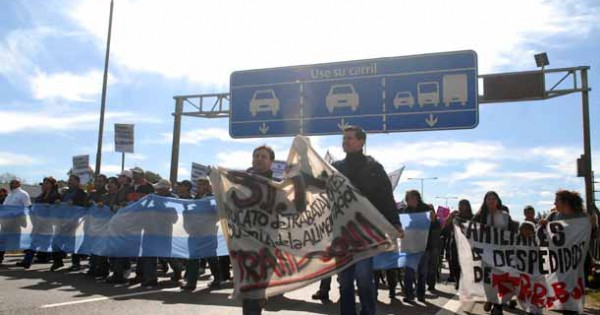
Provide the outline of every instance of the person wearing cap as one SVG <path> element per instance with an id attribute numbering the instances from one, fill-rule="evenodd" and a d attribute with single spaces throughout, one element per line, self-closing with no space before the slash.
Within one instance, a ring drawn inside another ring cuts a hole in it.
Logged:
<path id="1" fill-rule="evenodd" d="M 58 185 L 56 180 L 52 177 L 45 177 L 40 185 L 42 186 L 42 192 L 34 199 L 34 203 L 39 204 L 53 204 L 57 203 L 61 201 L 61 197 L 58 191 Z M 21 262 L 17 263 L 16 266 L 21 267 L 25 269 L 29 269 L 32 263 L 34 256 L 37 251 L 30 249 L 25 251 L 25 255 Z M 32 216 L 32 222 L 33 226 L 32 231 L 32 237 L 42 231 L 38 231 L 40 222 L 37 222 L 37 216 Z M 32 243 L 36 243 L 35 242 L 32 238 Z M 40 254 L 42 252 L 38 253 L 38 259 Z M 47 253 L 42 253 L 47 255 Z"/>
<path id="2" fill-rule="evenodd" d="M 87 207 L 89 204 L 87 193 L 80 187 L 80 177 L 71 173 L 68 180 L 68 188 L 61 197 L 61 201 L 74 206 Z M 66 254 L 62 251 L 58 250 L 53 253 L 53 264 L 50 271 L 54 271 L 64 266 L 63 257 Z M 72 253 L 71 259 L 72 261 L 71 271 L 77 271 L 81 269 L 80 261 L 83 255 Z M 74 234 L 76 230 L 71 230 L 68 234 Z M 69 235 L 67 236 L 74 237 L 74 235 Z"/>
<path id="3" fill-rule="evenodd" d="M 135 199 L 136 200 L 140 199 L 146 195 L 151 194 L 155 192 L 153 185 L 146 180 L 144 176 L 144 170 L 139 167 L 135 167 L 131 169 L 133 180 L 133 186 L 136 194 Z M 169 190 L 170 188 L 170 181 L 169 183 Z"/>
<path id="4" fill-rule="evenodd" d="M 6 197 L 2 205 L 15 206 L 20 206 L 27 207 L 31 206 L 31 200 L 28 193 L 21 188 L 21 184 L 18 179 L 14 179 L 9 182 L 10 193 Z M 5 251 L 0 251 L 0 265 L 3 261 Z M 4 232 L 9 232 L 4 230 L 8 227 L 0 226 Z"/>

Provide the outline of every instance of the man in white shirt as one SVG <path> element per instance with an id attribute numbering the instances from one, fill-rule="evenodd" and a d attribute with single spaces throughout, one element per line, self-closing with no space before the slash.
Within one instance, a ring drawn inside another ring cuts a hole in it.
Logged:
<path id="1" fill-rule="evenodd" d="M 19 180 L 14 179 L 9 182 L 10 192 L 6 197 L 4 201 L 3 205 L 12 206 L 31 206 L 31 200 L 29 194 L 25 191 L 20 188 L 21 185 Z M 4 251 L 0 251 L 0 263 L 2 263 L 4 256 Z"/>
<path id="2" fill-rule="evenodd" d="M 10 191 L 5 200 L 4 201 L 3 205 L 22 206 L 31 206 L 31 200 L 29 194 L 21 188 L 21 184 L 19 180 L 14 179 L 9 182 Z"/>

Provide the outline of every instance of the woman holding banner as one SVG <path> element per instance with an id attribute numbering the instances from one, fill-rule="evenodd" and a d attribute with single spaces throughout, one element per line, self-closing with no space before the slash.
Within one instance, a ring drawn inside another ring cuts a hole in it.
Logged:
<path id="1" fill-rule="evenodd" d="M 415 277 L 417 285 L 416 291 L 417 299 L 421 302 L 425 302 L 425 287 L 427 280 L 429 260 L 431 258 L 428 250 L 425 251 L 419 262 L 417 270 L 407 266 L 405 269 L 404 278 L 403 280 L 404 284 L 405 296 L 403 300 L 408 303 L 414 301 L 415 295 L 414 289 Z M 418 190 L 408 190 L 405 195 L 405 199 L 407 206 L 404 213 L 414 213 L 429 212 L 431 217 L 432 225 L 429 232 L 431 235 L 431 229 L 436 227 L 434 225 L 437 221 L 435 212 L 428 205 L 423 202 L 421 195 Z M 428 237 L 428 242 L 427 249 L 431 248 L 430 240 Z M 437 223 L 437 227 L 439 227 L 439 223 Z"/>
<path id="2" fill-rule="evenodd" d="M 500 229 L 507 230 L 517 233 L 518 231 L 518 223 L 513 220 L 508 212 L 508 208 L 503 205 L 501 199 L 495 191 L 488 191 L 485 195 L 480 209 L 473 219 L 473 221 Z M 502 304 L 491 304 L 490 302 L 486 302 L 484 306 L 485 311 L 491 311 L 491 314 L 496 315 L 503 315 L 503 308 Z"/>
<path id="3" fill-rule="evenodd" d="M 560 190 L 555 193 L 555 200 L 554 204 L 557 210 L 553 212 L 545 219 L 540 220 L 540 225 L 545 226 L 548 222 L 574 219 L 584 217 L 589 217 L 584 208 L 583 200 L 577 191 Z M 569 310 L 558 311 L 563 314 L 572 315 L 578 314 L 578 312 Z"/>
<path id="4" fill-rule="evenodd" d="M 453 211 L 447 220 L 444 228 L 443 235 L 447 243 L 447 257 L 449 264 L 450 276 L 455 283 L 455 289 L 458 289 L 461 270 L 460 263 L 458 259 L 458 254 L 457 245 L 454 236 L 453 222 L 455 218 L 463 221 L 467 221 L 473 219 L 473 214 L 470 202 L 466 199 L 459 200 L 459 211 Z"/>

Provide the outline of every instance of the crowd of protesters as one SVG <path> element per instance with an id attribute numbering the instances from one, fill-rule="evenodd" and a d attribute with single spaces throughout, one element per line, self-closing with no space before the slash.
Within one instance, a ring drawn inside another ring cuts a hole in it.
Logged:
<path id="1" fill-rule="evenodd" d="M 543 218 L 537 217 L 533 206 L 523 208 L 524 222 L 520 223 L 515 220 L 496 192 L 490 191 L 485 194 L 479 208 L 474 211 L 469 200 L 463 199 L 459 201 L 457 210 L 452 211 L 443 223 L 437 216 L 432 205 L 425 203 L 418 190 L 407 191 L 403 202 L 397 204 L 394 200 L 390 182 L 382 166 L 371 157 L 363 153 L 367 133 L 358 127 L 352 126 L 344 129 L 343 148 L 347 155 L 345 159 L 331 164 L 347 177 L 398 230 L 400 237 L 404 232 L 397 213 L 429 213 L 431 223 L 425 252 L 422 256 L 416 269 L 408 267 L 378 273 L 374 272 L 372 258 L 362 260 L 338 274 L 341 314 L 356 314 L 355 286 L 358 290 L 362 314 L 376 314 L 377 287 L 380 283 L 388 287 L 390 299 L 397 299 L 396 289 L 399 285 L 403 288 L 404 302 L 426 301 L 426 290 L 436 295 L 436 285 L 440 280 L 441 261 L 445 258 L 449 272 L 446 282 L 453 282 L 458 290 L 461 271 L 453 226 L 455 220 L 472 221 L 529 236 L 534 233 L 536 225 L 543 226 L 549 221 L 570 219 L 588 216 L 584 208 L 582 199 L 577 192 L 562 190 L 556 191 L 554 207 L 549 215 Z M 196 182 L 195 192 L 192 191 L 192 182 L 185 180 L 173 186 L 167 179 L 161 179 L 152 184 L 145 179 L 143 169 L 136 167 L 122 172 L 116 177 L 96 176 L 92 189 L 84 190 L 77 175 L 70 175 L 67 188 L 60 191 L 56 180 L 51 177 L 43 178 L 41 194 L 33 199 L 34 203 L 66 203 L 79 206 L 96 205 L 109 208 L 114 212 L 148 194 L 185 199 L 200 199 L 212 196 L 212 190 L 208 177 L 202 176 Z M 157 270 L 167 271 L 172 270 L 171 281 L 178 282 L 183 290 L 195 290 L 198 278 L 208 265 L 213 277 L 210 288 L 219 288 L 222 282 L 231 279 L 229 256 L 184 260 L 165 257 L 118 258 L 91 255 L 87 275 L 107 283 L 139 283 L 143 286 L 155 286 L 158 282 Z M 275 158 L 274 151 L 266 145 L 258 147 L 253 151 L 252 166 L 247 172 L 273 178 L 271 166 Z M 27 250 L 21 262 L 15 265 L 26 269 L 30 268 L 35 256 L 42 262 L 52 259 L 51 272 L 64 268 L 65 252 L 55 251 L 49 254 Z M 19 180 L 11 180 L 8 191 L 0 191 L 0 198 L 4 205 L 31 206 L 31 197 L 21 189 Z M 260 314 L 268 301 L 247 299 L 243 301 L 243 314 Z M 322 280 L 319 290 L 311 297 L 316 300 L 328 300 L 332 282 L 331 278 Z M 88 258 L 72 253 L 70 270 L 76 271 L 81 269 L 81 261 Z M 503 314 L 504 305 L 485 303 L 484 309 L 494 315 Z M 597 216 L 590 216 L 594 233 L 597 229 Z M 136 262 L 135 276 L 129 280 L 133 262 Z M 589 269 L 591 263 L 589 256 L 585 266 Z M 577 314 L 566 310 L 564 314 Z M 0 263 L 5 253 L 0 253 Z"/>
<path id="2" fill-rule="evenodd" d="M 64 203 L 85 208 L 94 204 L 100 207 L 106 207 L 113 212 L 149 194 L 182 199 L 200 199 L 212 196 L 212 188 L 207 176 L 200 176 L 196 181 L 196 192 L 192 192 L 192 181 L 185 180 L 172 187 L 170 180 L 162 179 L 153 184 L 146 179 L 142 168 L 136 167 L 130 170 L 124 170 L 114 178 L 101 174 L 95 177 L 93 186 L 85 190 L 78 175 L 70 175 L 66 187 L 59 188 L 59 183 L 54 177 L 45 177 L 41 183 L 41 193 L 33 198 L 23 189 L 18 179 L 10 180 L 9 190 L 4 189 L 1 196 L 3 205 L 31 207 L 32 203 L 42 204 L 51 204 Z M 180 284 L 183 290 L 194 290 L 199 276 L 205 273 L 206 265 L 210 265 L 213 281 L 209 284 L 209 288 L 219 288 L 222 281 L 231 280 L 229 257 L 212 257 L 205 259 L 191 259 L 187 260 L 157 257 L 124 258 L 120 257 L 105 257 L 94 255 L 88 257 L 78 254 L 71 254 L 71 264 L 68 271 L 78 271 L 82 269 L 81 260 L 89 259 L 87 275 L 93 278 L 115 284 L 126 283 L 139 283 L 143 286 L 153 286 L 158 284 L 158 269 L 162 270 L 165 274 L 171 269 L 171 280 Z M 28 270 L 34 262 L 45 263 L 52 261 L 51 272 L 65 268 L 63 259 L 68 255 L 59 249 L 48 253 L 25 250 L 23 259 L 15 265 Z M 4 252 L 0 252 L 0 264 L 4 258 Z M 135 277 L 128 279 L 134 269 Z M 184 268 L 187 272 L 183 276 Z"/>

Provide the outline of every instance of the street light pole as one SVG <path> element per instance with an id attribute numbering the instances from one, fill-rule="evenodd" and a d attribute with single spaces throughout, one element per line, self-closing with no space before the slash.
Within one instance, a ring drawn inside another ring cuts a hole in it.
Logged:
<path id="1" fill-rule="evenodd" d="M 445 197 L 437 196 L 434 198 L 441 199 L 445 199 L 445 205 L 447 209 L 448 207 L 448 200 L 451 199 L 458 199 L 458 197 L 450 196 Z"/>
<path id="2" fill-rule="evenodd" d="M 408 178 L 408 180 L 420 180 L 421 184 L 421 189 L 420 194 L 421 192 L 421 197 L 424 201 L 424 184 L 423 184 L 425 180 L 435 180 L 439 179 L 437 177 L 419 178 L 415 177 L 415 178 L 410 177 L 412 178 Z"/>

